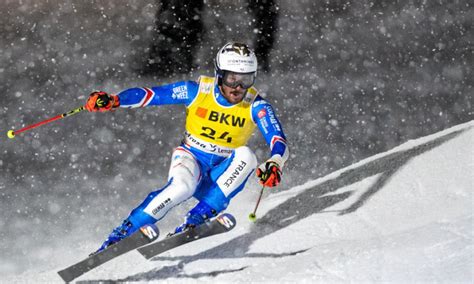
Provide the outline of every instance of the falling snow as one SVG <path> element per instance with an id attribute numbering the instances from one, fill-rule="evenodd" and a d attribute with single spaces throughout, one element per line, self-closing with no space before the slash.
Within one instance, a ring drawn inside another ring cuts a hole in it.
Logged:
<path id="1" fill-rule="evenodd" d="M 413 139 L 473 120 L 473 77 L 472 24 L 474 11 L 469 1 L 303 1 L 278 1 L 278 25 L 275 29 L 276 41 L 270 54 L 270 72 L 258 72 L 256 85 L 275 108 L 288 138 L 291 155 L 286 167 L 281 186 L 273 192 L 281 194 L 296 186 L 326 175 Z M 186 110 L 178 105 L 156 108 L 121 110 L 111 113 L 83 113 L 21 134 L 13 140 L 0 138 L 0 212 L 2 262 L 0 268 L 1 275 L 16 275 L 26 271 L 55 270 L 79 254 L 86 254 L 133 208 L 151 191 L 161 187 L 166 181 L 171 151 L 181 142 Z M 254 20 L 246 7 L 248 1 L 206 0 L 202 15 L 205 31 L 194 57 L 195 69 L 188 74 L 175 74 L 170 78 L 141 74 L 153 37 L 155 17 L 160 1 L 112 1 L 9 0 L 0 2 L 0 90 L 3 98 L 0 107 L 0 133 L 24 127 L 83 105 L 90 92 L 100 90 L 114 93 L 129 87 L 152 86 L 185 79 L 195 79 L 201 74 L 213 75 L 213 55 L 222 44 L 232 39 L 252 43 L 259 34 L 252 24 Z M 331 254 L 328 245 L 323 262 L 311 260 L 311 270 L 326 265 L 330 258 L 350 263 L 365 256 Z M 175 208 L 162 223 L 165 231 L 180 222 L 190 204 L 184 204 L 183 208 Z M 268 147 L 257 133 L 249 143 L 261 160 L 268 156 Z M 252 180 L 240 201 L 251 211 L 257 185 Z M 337 236 L 342 228 L 326 221 L 324 243 Z M 276 271 L 285 261 L 276 259 L 269 271 Z M 322 272 L 339 274 L 341 267 L 329 266 L 335 270 Z M 345 281 L 338 278 L 324 278 L 329 281 Z M 453 186 L 460 195 L 469 194 Z M 378 214 L 375 204 L 369 213 Z M 450 278 L 434 278 L 427 281 L 446 280 Z M 382 278 L 362 280 L 376 281 Z"/>

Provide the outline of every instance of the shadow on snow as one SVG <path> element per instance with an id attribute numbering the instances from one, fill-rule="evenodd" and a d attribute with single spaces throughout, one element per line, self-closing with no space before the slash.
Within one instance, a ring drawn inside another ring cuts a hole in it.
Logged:
<path id="1" fill-rule="evenodd" d="M 146 272 L 133 275 L 118 281 L 132 281 L 163 280 L 169 278 L 188 278 L 213 277 L 222 274 L 245 270 L 245 267 L 234 269 L 211 271 L 206 273 L 188 274 L 182 273 L 185 265 L 198 260 L 207 259 L 252 258 L 276 258 L 287 257 L 303 253 L 307 250 L 278 254 L 254 253 L 247 253 L 251 245 L 257 240 L 271 234 L 311 215 L 324 212 L 324 210 L 348 198 L 354 192 L 347 192 L 326 196 L 325 195 L 332 192 L 375 175 L 380 174 L 375 183 L 352 204 L 346 209 L 339 211 L 339 215 L 343 215 L 353 213 L 363 206 L 369 199 L 382 189 L 392 176 L 413 158 L 435 148 L 461 134 L 463 130 L 447 134 L 431 141 L 404 151 L 395 152 L 352 169 L 342 172 L 339 176 L 307 189 L 274 208 L 258 220 L 249 232 L 210 249 L 194 255 L 174 257 L 155 257 L 153 261 L 166 260 L 179 260 L 179 263 L 169 266 L 160 267 Z"/>

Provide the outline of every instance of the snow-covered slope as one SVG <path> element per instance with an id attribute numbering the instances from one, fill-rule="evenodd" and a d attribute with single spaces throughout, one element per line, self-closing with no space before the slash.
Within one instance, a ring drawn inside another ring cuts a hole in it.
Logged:
<path id="1" fill-rule="evenodd" d="M 144 260 L 137 252 L 132 252 L 85 275 L 77 280 L 175 281 L 260 282 L 288 282 L 381 281 L 410 282 L 430 281 L 453 282 L 473 282 L 473 233 L 474 121 L 432 135 L 408 142 L 390 151 L 375 156 L 321 178 L 276 194 L 266 193 L 258 212 L 258 220 L 254 225 L 247 221 L 247 215 L 252 208 L 257 192 L 240 196 L 228 210 L 236 215 L 239 225 L 232 232 L 205 240 L 201 240 L 166 253 L 149 261 Z M 30 273 L 4 279 L 6 281 L 34 281 L 61 282 L 56 271 L 72 263 L 65 263 L 49 271 Z M 76 262 L 89 252 L 78 248 L 71 248 L 77 252 Z"/>

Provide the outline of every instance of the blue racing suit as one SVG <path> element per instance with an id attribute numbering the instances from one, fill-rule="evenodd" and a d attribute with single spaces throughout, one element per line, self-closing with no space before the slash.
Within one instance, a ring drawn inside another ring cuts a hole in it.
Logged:
<path id="1" fill-rule="evenodd" d="M 248 94 L 238 108 L 229 103 L 222 94 L 213 77 L 202 77 L 197 81 L 181 81 L 170 84 L 148 88 L 132 88 L 117 93 L 121 108 L 132 108 L 178 104 L 185 106 L 187 113 L 186 130 L 183 141 L 173 154 L 168 183 L 162 188 L 150 193 L 142 203 L 132 211 L 127 219 L 133 224 L 132 232 L 143 225 L 157 222 L 173 207 L 192 196 L 200 201 L 197 207 L 189 213 L 197 212 L 202 215 L 215 215 L 226 208 L 233 197 L 244 188 L 246 182 L 256 166 L 256 159 L 254 154 L 245 144 L 255 126 L 260 130 L 271 150 L 270 158 L 282 167 L 288 157 L 288 149 L 282 127 L 271 104 L 261 97 L 255 88 L 249 89 Z M 203 222 L 199 219 L 196 223 Z"/>

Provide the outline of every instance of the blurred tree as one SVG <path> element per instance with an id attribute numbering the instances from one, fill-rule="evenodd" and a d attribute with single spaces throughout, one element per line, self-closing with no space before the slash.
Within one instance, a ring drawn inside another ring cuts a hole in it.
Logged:
<path id="1" fill-rule="evenodd" d="M 204 0 L 163 0 L 158 2 L 158 8 L 155 19 L 155 34 L 152 41 L 148 60 L 144 69 L 144 73 L 160 76 L 172 76 L 175 74 L 190 72 L 194 67 L 194 57 L 197 48 L 201 42 L 204 28 L 202 17 L 202 13 L 204 5 Z M 248 0 L 248 8 L 255 18 L 254 23 L 257 36 L 254 46 L 257 55 L 259 59 L 261 71 L 269 71 L 270 67 L 269 54 L 273 46 L 275 39 L 275 33 L 278 16 L 278 9 L 274 0 Z"/>
<path id="2" fill-rule="evenodd" d="M 249 0 L 249 9 L 253 12 L 255 19 L 255 28 L 258 32 L 258 34 L 254 46 L 257 57 L 262 70 L 266 72 L 270 71 L 270 63 L 269 56 L 275 40 L 275 31 L 277 27 L 278 13 L 278 7 L 274 0 Z"/>
<path id="3" fill-rule="evenodd" d="M 177 73 L 185 73 L 189 71 L 193 68 L 193 54 L 201 40 L 201 36 L 203 31 L 203 25 L 201 17 L 204 1 L 182 0 L 165 0 L 163 1 L 158 1 L 158 8 L 155 19 L 155 34 L 153 38 L 150 50 L 149 59 L 145 68 L 145 73 L 151 73 L 159 76 L 170 75 Z"/>

